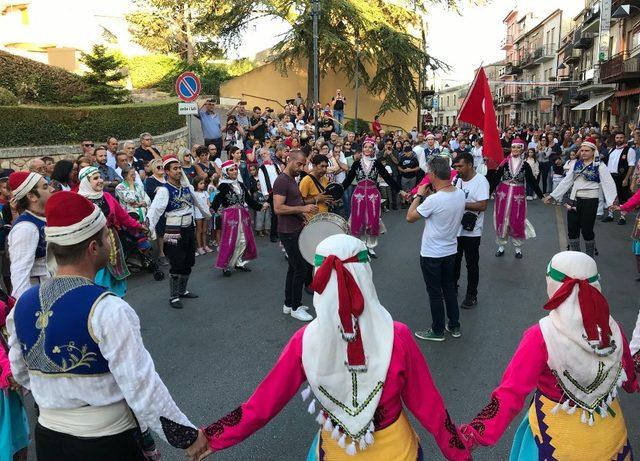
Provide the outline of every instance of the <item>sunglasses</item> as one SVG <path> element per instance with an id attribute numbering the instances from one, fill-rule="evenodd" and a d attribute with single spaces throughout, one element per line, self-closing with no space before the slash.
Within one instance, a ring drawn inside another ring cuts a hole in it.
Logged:
<path id="1" fill-rule="evenodd" d="M 82 145 L 84 146 L 82 147 L 94 147 L 95 144 L 93 143 L 87 143 Z"/>

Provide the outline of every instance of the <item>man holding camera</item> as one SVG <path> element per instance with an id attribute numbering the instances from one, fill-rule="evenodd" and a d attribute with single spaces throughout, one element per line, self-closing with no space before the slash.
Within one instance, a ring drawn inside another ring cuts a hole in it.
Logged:
<path id="1" fill-rule="evenodd" d="M 466 152 L 457 157 L 453 163 L 453 168 L 457 170 L 457 175 L 454 181 L 453 185 L 465 192 L 465 212 L 462 219 L 462 225 L 458 233 L 457 242 L 457 253 L 455 263 L 455 278 L 457 287 L 460 276 L 462 258 L 464 254 L 467 270 L 467 288 L 465 298 L 461 304 L 461 308 L 470 309 L 477 305 L 477 297 L 479 278 L 479 250 L 483 226 L 484 213 L 488 204 L 490 184 L 483 175 L 477 174 L 474 168 L 474 159 L 470 153 Z"/>
<path id="2" fill-rule="evenodd" d="M 213 99 L 207 99 L 200 107 L 199 112 L 196 116 L 200 121 L 204 139 L 204 144 L 207 148 L 211 144 L 215 145 L 218 152 L 222 152 L 223 147 L 222 144 L 222 128 L 219 116 L 215 111 L 215 103 Z"/>
<path id="3" fill-rule="evenodd" d="M 258 105 L 253 108 L 253 114 L 249 122 L 249 130 L 253 135 L 256 140 L 260 141 L 261 144 L 264 143 L 267 126 L 267 110 L 263 113 Z"/>

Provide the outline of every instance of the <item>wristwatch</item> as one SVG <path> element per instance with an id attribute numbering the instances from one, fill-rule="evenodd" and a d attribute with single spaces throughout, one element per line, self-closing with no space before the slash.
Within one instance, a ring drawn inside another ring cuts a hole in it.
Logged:
<path id="1" fill-rule="evenodd" d="M 415 197 L 420 199 L 421 203 L 425 198 L 425 196 L 418 194 L 417 193 Z"/>

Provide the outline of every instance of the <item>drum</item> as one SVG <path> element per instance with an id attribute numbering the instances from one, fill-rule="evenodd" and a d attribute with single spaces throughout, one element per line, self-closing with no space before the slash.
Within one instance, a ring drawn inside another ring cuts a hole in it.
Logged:
<path id="1" fill-rule="evenodd" d="M 327 237 L 338 234 L 349 234 L 349 226 L 346 220 L 337 214 L 331 213 L 319 213 L 311 218 L 303 229 L 299 237 L 299 247 L 301 254 L 306 261 L 314 266 L 315 253 L 317 245 Z"/>
<path id="2" fill-rule="evenodd" d="M 338 183 L 329 183 L 325 189 L 325 193 L 331 196 L 333 200 L 338 201 L 342 199 L 344 193 L 344 189 L 342 185 Z"/>

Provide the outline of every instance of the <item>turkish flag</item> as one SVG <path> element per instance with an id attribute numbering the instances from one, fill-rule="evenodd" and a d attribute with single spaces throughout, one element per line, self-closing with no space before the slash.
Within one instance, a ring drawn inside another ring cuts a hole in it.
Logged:
<path id="1" fill-rule="evenodd" d="M 458 114 L 458 120 L 477 126 L 483 133 L 483 156 L 488 158 L 488 168 L 493 169 L 503 160 L 503 153 L 501 143 L 499 137 L 494 105 L 487 77 L 484 69 L 480 67 Z"/>

